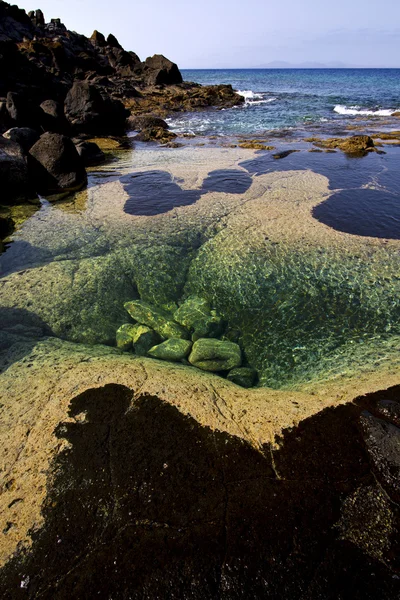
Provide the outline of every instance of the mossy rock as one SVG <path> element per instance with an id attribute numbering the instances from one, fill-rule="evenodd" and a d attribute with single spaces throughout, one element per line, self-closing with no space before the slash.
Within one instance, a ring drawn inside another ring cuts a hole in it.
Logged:
<path id="1" fill-rule="evenodd" d="M 152 306 L 144 301 L 136 300 L 124 304 L 125 308 L 132 318 L 140 324 L 145 325 L 156 331 L 163 339 L 178 338 L 189 339 L 189 331 L 179 324 L 174 322 L 170 313 L 161 309 Z"/>
<path id="2" fill-rule="evenodd" d="M 222 318 L 217 315 L 215 311 L 211 310 L 210 304 L 204 298 L 196 297 L 190 297 L 174 312 L 174 320 L 183 326 L 193 331 L 192 340 L 195 341 L 204 337 L 217 337 L 221 335 L 223 331 L 224 325 Z"/>
<path id="3" fill-rule="evenodd" d="M 148 351 L 148 355 L 152 357 L 164 360 L 175 361 L 179 361 L 185 358 L 189 355 L 192 345 L 191 341 L 179 338 L 170 338 L 162 343 L 153 347 Z"/>
<path id="4" fill-rule="evenodd" d="M 242 387 L 247 388 L 252 388 L 256 380 L 257 374 L 256 370 L 250 367 L 238 367 L 240 368 L 235 368 L 230 371 L 227 376 L 228 380 Z"/>
<path id="5" fill-rule="evenodd" d="M 145 356 L 152 347 L 159 343 L 162 339 L 158 333 L 152 329 L 144 325 L 137 324 L 132 326 L 132 338 L 133 348 L 136 355 L 141 356 Z"/>
<path id="6" fill-rule="evenodd" d="M 214 372 L 229 370 L 235 367 L 239 367 L 242 361 L 241 352 L 239 345 L 232 342 L 206 338 L 203 338 L 196 341 L 193 345 L 192 351 L 188 359 L 191 364 L 202 370 Z"/>
<path id="7" fill-rule="evenodd" d="M 118 329 L 116 333 L 116 342 L 117 348 L 122 349 L 120 350 L 126 351 L 131 350 L 132 346 L 132 336 L 129 330 L 129 328 L 132 326 L 124 324 Z"/>

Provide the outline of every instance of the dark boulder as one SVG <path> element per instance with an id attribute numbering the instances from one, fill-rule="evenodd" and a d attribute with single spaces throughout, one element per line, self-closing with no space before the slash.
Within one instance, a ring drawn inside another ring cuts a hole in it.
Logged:
<path id="1" fill-rule="evenodd" d="M 77 152 L 83 161 L 85 167 L 94 166 L 102 163 L 105 161 L 106 157 L 103 151 L 99 147 L 95 142 L 82 141 L 76 145 Z"/>
<path id="2" fill-rule="evenodd" d="M 147 58 L 144 64 L 144 74 L 146 85 L 157 85 L 161 84 L 168 85 L 179 84 L 184 81 L 177 65 L 162 55 L 156 55 Z"/>
<path id="3" fill-rule="evenodd" d="M 89 133 L 100 134 L 104 134 L 124 131 L 127 111 L 121 102 L 102 95 L 98 88 L 86 82 L 76 82 L 69 91 L 65 100 L 64 107 L 66 118 L 75 130 Z"/>
<path id="4" fill-rule="evenodd" d="M 62 104 L 52 99 L 44 100 L 40 105 L 40 123 L 45 130 L 60 133 L 67 133 L 69 129 L 69 124 L 64 114 L 64 110 Z"/>
<path id="5" fill-rule="evenodd" d="M 162 127 L 150 127 L 141 130 L 139 134 L 134 137 L 134 141 L 149 142 L 154 141 L 165 144 L 170 142 L 178 136 L 176 134 L 170 131 L 166 130 Z"/>
<path id="6" fill-rule="evenodd" d="M 0 137 L 0 170 L 1 192 L 1 204 L 6 205 L 14 204 L 35 197 L 35 194 L 30 183 L 27 165 L 20 146 L 16 143 L 1 136 Z"/>
<path id="7" fill-rule="evenodd" d="M 131 115 L 127 120 L 127 125 L 129 129 L 136 131 L 141 131 L 145 129 L 152 128 L 161 128 L 165 130 L 169 128 L 168 124 L 162 119 L 159 117 L 151 115 L 145 115 L 141 116 Z"/>
<path id="8" fill-rule="evenodd" d="M 60 134 L 47 132 L 41 136 L 39 140 L 31 149 L 29 155 L 29 163 L 30 171 L 35 182 L 37 191 L 43 194 L 49 194 L 78 189 L 87 183 L 87 177 L 82 158 L 79 155 L 71 139 Z"/>
<path id="9" fill-rule="evenodd" d="M 23 151 L 27 153 L 30 149 L 38 140 L 40 136 L 36 130 L 26 127 L 22 127 L 20 128 L 16 127 L 10 129 L 3 134 L 3 138 L 4 137 L 20 145 Z"/>
<path id="10" fill-rule="evenodd" d="M 24 94 L 13 92 L 8 92 L 6 100 L 6 108 L 13 125 L 24 127 L 35 126 L 38 122 L 39 112 L 38 108 L 31 100 L 25 92 Z"/>

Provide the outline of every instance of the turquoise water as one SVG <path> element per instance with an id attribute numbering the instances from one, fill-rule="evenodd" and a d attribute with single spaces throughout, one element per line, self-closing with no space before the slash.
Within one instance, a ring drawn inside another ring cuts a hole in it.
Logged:
<path id="1" fill-rule="evenodd" d="M 389 119 L 392 113 L 400 110 L 400 69 L 233 69 L 229 70 L 183 70 L 183 76 L 186 81 L 193 81 L 203 84 L 231 84 L 233 88 L 244 93 L 246 100 L 245 106 L 231 110 L 211 110 L 206 113 L 179 115 L 169 121 L 176 132 L 192 132 L 198 134 L 245 134 L 261 132 L 268 130 L 321 128 L 328 132 L 342 126 L 362 120 L 380 126 Z"/>

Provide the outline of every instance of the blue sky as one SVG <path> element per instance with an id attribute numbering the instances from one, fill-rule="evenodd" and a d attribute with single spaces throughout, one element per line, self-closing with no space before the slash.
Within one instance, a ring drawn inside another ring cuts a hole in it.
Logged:
<path id="1" fill-rule="evenodd" d="M 135 51 L 142 59 L 155 53 L 161 53 L 178 63 L 181 68 L 232 68 L 261 67 L 273 61 L 284 61 L 292 63 L 317 62 L 334 66 L 338 63 L 353 66 L 378 67 L 400 67 L 400 0 L 337 0 L 331 3 L 324 0 L 285 0 L 281 2 L 261 0 L 203 0 L 196 2 L 177 0 L 167 3 L 163 0 L 106 0 L 39 0 L 37 5 L 28 0 L 15 0 L 18 5 L 27 10 L 41 8 L 47 20 L 59 16 L 68 28 L 89 36 L 95 28 L 106 35 L 112 32 L 126 49 Z"/>

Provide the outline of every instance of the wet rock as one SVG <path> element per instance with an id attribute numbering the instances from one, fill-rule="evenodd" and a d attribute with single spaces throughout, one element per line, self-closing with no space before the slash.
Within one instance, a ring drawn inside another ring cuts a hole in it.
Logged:
<path id="1" fill-rule="evenodd" d="M 137 141 L 145 142 L 156 141 L 163 144 L 169 142 L 178 136 L 174 133 L 167 130 L 163 127 L 151 127 L 142 130 L 134 139 Z"/>
<path id="2" fill-rule="evenodd" d="M 381 483 L 391 498 L 396 502 L 400 502 L 400 428 L 386 421 L 377 418 L 367 411 L 364 411 L 360 417 L 360 423 L 363 436 L 373 467 L 378 479 Z"/>
<path id="3" fill-rule="evenodd" d="M 123 326 L 117 330 L 116 337 L 116 342 L 117 348 L 122 349 L 120 350 L 126 351 L 130 350 L 132 347 L 132 337 L 129 333 L 129 332 L 124 329 L 125 326 Z"/>
<path id="4" fill-rule="evenodd" d="M 387 420 L 400 427 L 400 405 L 398 402 L 391 400 L 383 400 L 378 403 L 376 413 L 377 411 L 378 415 Z"/>
<path id="5" fill-rule="evenodd" d="M 227 379 L 240 386 L 246 388 L 252 388 L 256 380 L 257 374 L 256 370 L 252 368 L 248 367 L 238 367 L 240 368 L 235 368 L 230 371 L 227 376 Z"/>
<path id="6" fill-rule="evenodd" d="M 125 308 L 131 317 L 140 324 L 145 325 L 156 331 L 163 339 L 174 338 L 180 338 L 187 339 L 189 336 L 189 332 L 183 327 L 172 320 L 172 316 L 167 311 L 154 307 L 144 301 L 136 300 L 124 304 Z"/>
<path id="7" fill-rule="evenodd" d="M 0 136 L 0 170 L 1 192 L 1 203 L 6 205 L 15 203 L 35 197 L 30 180 L 26 162 L 19 144 Z"/>
<path id="8" fill-rule="evenodd" d="M 77 152 L 82 159 L 85 167 L 94 166 L 102 163 L 105 161 L 106 157 L 104 153 L 97 144 L 93 142 L 83 141 L 76 145 Z"/>
<path id="9" fill-rule="evenodd" d="M 276 153 L 271 156 L 275 159 L 282 159 L 286 157 L 295 152 L 299 152 L 299 150 L 294 150 L 288 150 Z"/>
<path id="10" fill-rule="evenodd" d="M 83 162 L 71 140 L 65 136 L 59 134 L 46 132 L 48 133 L 43 134 L 30 150 L 29 155 L 29 167 L 36 184 L 36 188 L 39 193 L 45 194 L 68 190 L 75 190 L 80 188 L 88 182 Z"/>
<path id="11" fill-rule="evenodd" d="M 233 342 L 202 338 L 194 342 L 192 350 L 188 360 L 194 366 L 203 370 L 215 372 L 229 370 L 235 367 L 240 367 L 242 359 L 240 347 Z"/>
<path id="12" fill-rule="evenodd" d="M 161 128 L 167 131 L 168 125 L 162 118 L 152 115 L 145 115 L 139 116 L 131 115 L 127 120 L 128 128 L 139 132 L 146 129 L 153 128 Z"/>
<path id="13" fill-rule="evenodd" d="M 323 140 L 314 141 L 315 145 L 323 148 L 332 149 L 337 148 L 350 155 L 357 156 L 364 156 L 369 151 L 374 150 L 374 141 L 370 136 L 364 135 L 360 135 L 356 136 L 352 136 L 348 138 L 330 138 Z"/>
<path id="14" fill-rule="evenodd" d="M 3 134 L 3 138 L 4 137 L 13 141 L 20 145 L 24 152 L 27 153 L 30 149 L 38 140 L 40 136 L 39 136 L 38 132 L 33 129 L 25 127 L 16 127 L 10 129 Z"/>
<path id="15" fill-rule="evenodd" d="M 164 360 L 175 361 L 179 361 L 185 358 L 189 355 L 192 346 L 192 342 L 184 339 L 178 338 L 171 338 L 158 345 L 153 347 L 148 351 L 148 355 L 152 357 Z"/>
<path id="16" fill-rule="evenodd" d="M 147 58 L 144 64 L 144 72 L 147 85 L 153 85 L 166 84 L 164 85 L 178 84 L 182 83 L 183 79 L 177 65 L 162 55 L 156 55 Z"/>
<path id="17" fill-rule="evenodd" d="M 177 310 L 174 314 L 174 320 L 192 331 L 193 329 L 192 340 L 195 341 L 201 338 L 210 337 L 218 337 L 222 333 L 224 325 L 222 318 L 212 311 L 210 305 L 207 300 L 197 297 L 191 297 L 186 300 Z"/>
<path id="18" fill-rule="evenodd" d="M 124 131 L 127 112 L 123 105 L 119 100 L 115 100 L 101 94 L 97 87 L 87 82 L 75 82 L 66 97 L 64 105 L 65 115 L 71 126 L 80 131 L 96 134 L 105 133 L 120 132 Z"/>

